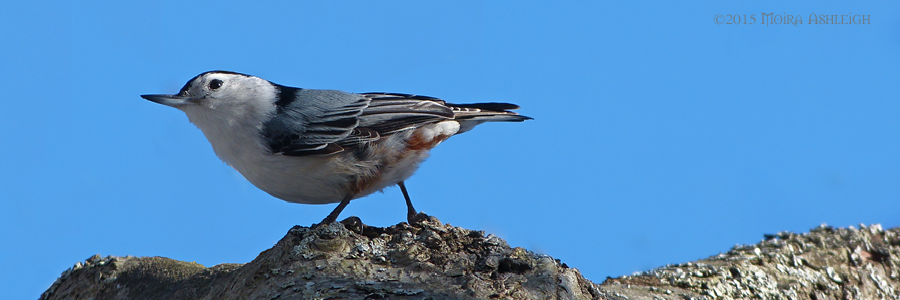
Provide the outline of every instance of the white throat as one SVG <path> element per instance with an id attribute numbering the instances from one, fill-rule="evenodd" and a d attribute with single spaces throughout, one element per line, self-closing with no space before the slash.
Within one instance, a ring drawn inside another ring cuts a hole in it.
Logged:
<path id="1" fill-rule="evenodd" d="M 262 128 L 262 124 L 275 112 L 275 105 L 267 100 L 275 98 L 275 88 L 270 85 L 265 85 L 266 89 L 258 89 L 259 93 L 255 95 L 248 95 L 243 99 L 214 99 L 210 105 L 191 105 L 180 108 L 185 112 L 191 123 L 195 124 L 204 134 L 212 146 L 214 151 L 219 158 L 243 173 L 247 169 L 243 167 L 255 162 L 260 154 L 268 151 L 260 138 L 259 132 Z"/>

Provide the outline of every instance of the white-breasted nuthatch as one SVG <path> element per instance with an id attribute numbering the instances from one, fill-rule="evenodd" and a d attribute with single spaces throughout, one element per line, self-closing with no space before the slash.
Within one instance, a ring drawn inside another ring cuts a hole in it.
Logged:
<path id="1" fill-rule="evenodd" d="M 428 155 L 429 150 L 453 135 L 468 131 L 478 124 L 491 121 L 510 121 L 517 122 L 532 119 L 509 111 L 519 106 L 505 103 L 451 104 L 437 98 L 399 93 L 351 93 L 332 90 L 305 89 L 279 85 L 257 77 L 228 71 L 209 71 L 194 77 L 176 95 L 141 95 L 145 99 L 179 109 L 203 132 L 219 158 L 234 168 L 253 184 L 273 196 L 289 202 L 308 204 L 341 203 L 320 224 L 332 223 L 351 200 L 365 196 L 389 186 L 399 185 L 406 201 L 408 220 L 411 224 L 417 213 L 413 207 L 404 184 Z"/>

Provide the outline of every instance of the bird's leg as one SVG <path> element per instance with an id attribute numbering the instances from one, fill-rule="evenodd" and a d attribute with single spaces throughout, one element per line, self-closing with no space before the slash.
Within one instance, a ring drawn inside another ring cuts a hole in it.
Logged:
<path id="1" fill-rule="evenodd" d="M 413 206 L 409 197 L 408 192 L 403 181 L 400 181 L 398 184 L 405 199 L 407 206 L 408 210 L 407 215 L 408 223 L 410 224 L 414 224 L 413 220 L 417 214 L 416 210 Z"/>
<path id="2" fill-rule="evenodd" d="M 344 208 L 348 205 L 353 197 L 355 195 L 351 193 L 347 195 L 329 215 L 321 222 L 317 225 L 327 225 L 336 221 L 337 218 Z"/>

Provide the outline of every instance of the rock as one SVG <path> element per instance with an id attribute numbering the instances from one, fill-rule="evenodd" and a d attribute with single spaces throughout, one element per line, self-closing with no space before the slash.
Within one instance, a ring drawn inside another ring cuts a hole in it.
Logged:
<path id="1" fill-rule="evenodd" d="M 598 288 L 604 293 L 617 292 L 630 298 L 649 299 L 676 299 L 663 296 L 661 290 L 670 289 L 682 299 L 900 299 L 900 241 L 900 229 L 882 230 L 880 225 L 860 226 L 864 231 L 853 228 L 839 229 L 822 225 L 806 234 L 782 233 L 775 235 L 765 235 L 766 239 L 756 245 L 738 246 L 725 253 L 691 263 L 667 266 L 633 275 L 607 280 Z"/>
<path id="2" fill-rule="evenodd" d="M 84 266 L 68 270 L 42 295 L 41 299 L 387 299 L 576 299 L 601 297 L 597 285 L 583 278 L 577 270 L 564 267 L 558 260 L 519 248 L 510 248 L 504 240 L 492 235 L 485 237 L 484 233 L 442 224 L 434 218 L 426 219 L 413 226 L 403 223 L 386 228 L 364 226 L 358 218 L 352 217 L 343 221 L 313 228 L 296 226 L 272 248 L 263 252 L 253 261 L 244 265 L 225 264 L 207 268 L 195 263 L 187 263 L 160 257 L 92 257 Z"/>
<path id="3" fill-rule="evenodd" d="M 314 228 L 296 226 L 278 243 L 247 264 L 221 264 L 210 268 L 160 257 L 103 257 L 96 255 L 68 270 L 42 295 L 40 299 L 720 299 L 898 299 L 900 280 L 900 236 L 897 229 L 883 230 L 877 225 L 852 229 L 837 229 L 823 225 L 806 234 L 778 233 L 755 245 L 737 246 L 728 252 L 695 262 L 671 265 L 629 276 L 610 278 L 599 285 L 583 278 L 579 272 L 546 255 L 539 255 L 522 248 L 512 248 L 496 236 L 443 224 L 433 217 L 423 218 L 413 226 L 403 223 L 385 228 L 365 226 L 358 218 L 352 217 L 341 222 Z"/>

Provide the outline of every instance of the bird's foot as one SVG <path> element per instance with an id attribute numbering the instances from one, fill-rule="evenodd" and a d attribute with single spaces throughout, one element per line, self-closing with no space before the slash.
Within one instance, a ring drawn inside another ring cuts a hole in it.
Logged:
<path id="1" fill-rule="evenodd" d="M 345 228 L 358 234 L 362 234 L 365 230 L 366 226 L 359 217 L 351 216 L 339 222 L 344 225 Z"/>
<path id="2" fill-rule="evenodd" d="M 333 217 L 330 215 L 318 223 L 315 223 L 310 226 L 311 229 L 314 229 L 323 226 L 327 226 L 336 221 L 336 217 Z"/>
<path id="3" fill-rule="evenodd" d="M 323 225 L 328 225 L 336 221 L 337 218 L 345 207 L 349 204 L 350 200 L 353 198 L 354 194 L 349 194 L 345 196 L 335 209 L 318 224 L 313 224 L 310 228 L 316 228 Z"/>
<path id="4" fill-rule="evenodd" d="M 408 224 L 413 225 L 419 224 L 423 222 L 433 222 L 437 221 L 437 219 L 422 212 L 418 212 L 420 213 L 412 214 L 408 214 L 407 218 Z"/>

